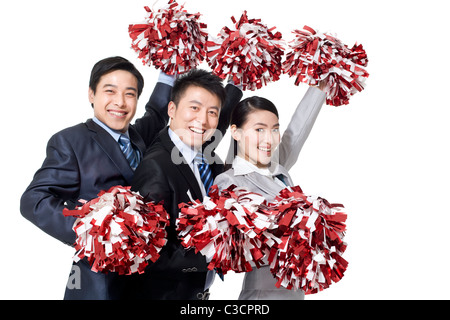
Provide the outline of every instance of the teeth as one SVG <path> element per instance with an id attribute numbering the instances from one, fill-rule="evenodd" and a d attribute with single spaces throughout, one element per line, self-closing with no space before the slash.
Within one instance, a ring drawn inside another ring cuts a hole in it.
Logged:
<path id="1" fill-rule="evenodd" d="M 259 150 L 267 152 L 272 150 L 270 149 L 272 148 L 268 148 L 258 147 Z"/>
<path id="2" fill-rule="evenodd" d="M 202 130 L 194 128 L 190 128 L 193 132 L 199 134 L 203 134 L 204 132 L 204 130 Z"/>
<path id="3" fill-rule="evenodd" d="M 122 116 L 126 114 L 122 112 L 108 111 L 113 115 L 118 116 Z"/>

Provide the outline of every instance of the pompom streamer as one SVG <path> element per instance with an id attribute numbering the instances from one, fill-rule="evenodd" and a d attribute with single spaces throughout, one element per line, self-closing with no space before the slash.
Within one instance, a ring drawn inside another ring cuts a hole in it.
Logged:
<path id="1" fill-rule="evenodd" d="M 274 234 L 281 239 L 281 243 L 274 245 L 271 249 L 269 260 L 271 270 L 277 279 L 277 286 L 295 290 L 301 289 L 307 294 L 316 293 L 327 288 L 334 282 L 338 282 L 343 276 L 348 264 L 342 256 L 348 245 L 343 241 L 346 227 L 345 222 L 348 216 L 344 213 L 342 204 L 331 204 L 326 200 L 320 197 L 306 196 L 298 186 L 282 190 L 277 198 L 269 206 L 277 216 L 277 229 Z"/>
<path id="2" fill-rule="evenodd" d="M 220 269 L 224 275 L 231 270 L 235 272 L 244 272 L 252 270 L 252 265 L 258 267 L 263 263 L 262 259 L 268 252 L 267 242 L 272 242 L 272 234 L 267 231 L 272 228 L 275 217 L 258 209 L 265 201 L 262 196 L 234 186 L 219 192 L 217 186 L 213 186 L 209 194 L 202 203 L 184 203 L 179 205 L 181 211 L 177 220 L 177 229 L 183 245 L 187 248 L 195 248 L 196 252 L 201 252 L 207 259 L 209 269 Z"/>
<path id="3" fill-rule="evenodd" d="M 206 57 L 206 44 L 208 33 L 206 29 L 207 25 L 203 23 L 199 22 L 200 13 L 191 14 L 186 11 L 183 6 L 179 5 L 175 0 L 171 0 L 166 7 L 161 9 L 152 11 L 149 7 L 144 7 L 147 12 L 147 17 L 143 23 L 129 25 L 128 31 L 132 41 L 132 47 L 138 54 L 138 58 L 142 60 L 143 64 L 149 66 L 153 65 L 156 69 L 160 69 L 167 74 L 171 75 L 184 73 L 196 68 Z"/>
<path id="4" fill-rule="evenodd" d="M 225 273 L 231 270 L 237 272 L 247 272 L 264 264 L 268 264 L 273 275 L 277 280 L 276 286 L 294 290 L 302 290 L 307 294 L 316 293 L 327 288 L 334 282 L 338 282 L 343 276 L 348 264 L 342 256 L 348 245 L 343 241 L 346 227 L 345 223 L 347 216 L 342 210 L 343 206 L 339 204 L 330 204 L 325 198 L 306 196 L 298 186 L 283 189 L 273 202 L 268 202 L 260 195 L 233 185 L 220 192 L 215 185 L 207 198 L 202 203 L 197 202 L 179 205 L 181 210 L 177 223 L 177 230 L 184 246 L 189 249 L 194 249 L 206 256 L 210 269 L 216 268 Z"/>
<path id="5" fill-rule="evenodd" d="M 351 96 L 363 90 L 365 81 L 369 75 L 365 68 L 368 63 L 367 55 L 362 45 L 355 44 L 351 49 L 335 37 L 326 33 L 321 33 L 312 28 L 305 26 L 303 30 L 294 30 L 295 39 L 289 43 L 290 51 L 286 53 L 286 57 L 282 64 L 283 72 L 292 77 L 296 77 L 295 82 L 295 86 L 304 83 L 312 86 L 319 85 L 320 81 L 325 81 L 326 85 L 324 90 L 327 94 L 326 103 L 333 106 L 339 106 L 348 104 Z"/>
<path id="6" fill-rule="evenodd" d="M 73 227 L 77 236 L 75 245 L 76 253 L 73 259 L 77 261 L 86 257 L 90 264 L 93 271 L 98 272 L 116 272 L 121 275 L 135 273 L 142 273 L 150 261 L 155 262 L 159 257 L 159 252 L 167 241 L 167 233 L 165 228 L 169 223 L 169 216 L 161 204 L 155 204 L 151 202 L 144 202 L 142 197 L 137 193 L 130 191 L 130 187 L 115 186 L 106 191 L 101 191 L 96 198 L 73 210 L 64 209 L 63 215 L 77 217 Z"/>
<path id="7" fill-rule="evenodd" d="M 279 80 L 282 71 L 281 64 L 282 58 L 284 51 L 282 36 L 281 32 L 274 32 L 275 27 L 270 29 L 258 19 L 248 19 L 246 10 L 238 22 L 232 16 L 232 20 L 234 24 L 233 28 L 224 27 L 215 39 L 211 37 L 207 44 L 207 60 L 214 73 L 223 79 L 229 76 L 236 85 L 241 85 L 244 90 L 256 90 L 271 82 Z"/>

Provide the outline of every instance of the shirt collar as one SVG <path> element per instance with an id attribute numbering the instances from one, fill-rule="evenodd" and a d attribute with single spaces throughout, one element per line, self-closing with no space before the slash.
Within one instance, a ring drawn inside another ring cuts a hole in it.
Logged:
<path id="1" fill-rule="evenodd" d="M 99 120 L 99 119 L 94 116 L 92 119 L 92 120 L 106 131 L 113 137 L 115 141 L 119 142 L 119 139 L 122 134 L 127 136 L 129 139 L 128 129 L 127 132 L 123 133 L 119 131 L 114 130 L 110 128 L 105 124 Z"/>
<path id="2" fill-rule="evenodd" d="M 174 144 L 181 153 L 185 159 L 188 164 L 192 163 L 194 159 L 198 152 L 198 151 L 192 148 L 183 142 L 178 135 L 169 128 L 168 131 L 169 136 Z"/>
<path id="3" fill-rule="evenodd" d="M 280 174 L 284 174 L 280 166 L 277 162 L 276 164 L 272 163 L 270 167 L 266 168 L 259 168 L 255 165 L 244 159 L 239 156 L 236 156 L 233 162 L 232 166 L 234 170 L 234 175 L 236 176 L 241 175 L 245 175 L 254 172 L 262 175 L 271 177 Z"/>

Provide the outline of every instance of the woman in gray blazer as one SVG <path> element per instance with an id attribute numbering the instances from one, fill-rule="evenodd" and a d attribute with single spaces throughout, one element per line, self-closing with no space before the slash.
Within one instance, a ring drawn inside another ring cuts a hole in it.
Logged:
<path id="1" fill-rule="evenodd" d="M 251 191 L 263 195 L 268 201 L 272 201 L 280 191 L 288 186 L 294 186 L 288 171 L 295 164 L 301 149 L 309 134 L 327 95 L 318 88 L 310 87 L 297 108 L 281 140 L 280 137 L 277 108 L 269 100 L 259 97 L 252 97 L 242 100 L 234 109 L 231 117 L 230 128 L 233 141 L 227 159 L 227 163 L 233 162 L 231 168 L 218 176 L 214 182 L 221 190 L 233 184 L 240 187 L 245 187 Z M 260 268 L 256 268 L 245 274 L 240 300 L 262 300 L 266 299 L 295 300 L 304 300 L 304 292 L 289 290 L 282 287 L 278 288 L 275 286 L 276 280 L 271 274 L 269 266 L 265 265 Z"/>

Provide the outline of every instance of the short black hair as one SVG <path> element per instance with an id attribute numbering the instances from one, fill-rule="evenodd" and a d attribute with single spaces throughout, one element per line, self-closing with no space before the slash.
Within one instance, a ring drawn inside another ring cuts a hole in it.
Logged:
<path id="1" fill-rule="evenodd" d="M 218 97 L 222 106 L 224 105 L 226 93 L 221 78 L 217 76 L 210 72 L 200 69 L 193 69 L 187 73 L 182 75 L 176 80 L 172 89 L 171 99 L 177 106 L 185 91 L 191 86 L 195 86 L 203 88 L 210 92 Z"/>
<path id="2" fill-rule="evenodd" d="M 103 59 L 97 62 L 92 69 L 89 84 L 90 89 L 95 93 L 99 82 L 101 77 L 106 74 L 117 70 L 121 70 L 128 71 L 136 77 L 138 84 L 138 93 L 137 91 L 138 99 L 141 94 L 144 86 L 144 81 L 143 77 L 133 64 L 126 59 L 120 56 L 116 56 Z"/>

